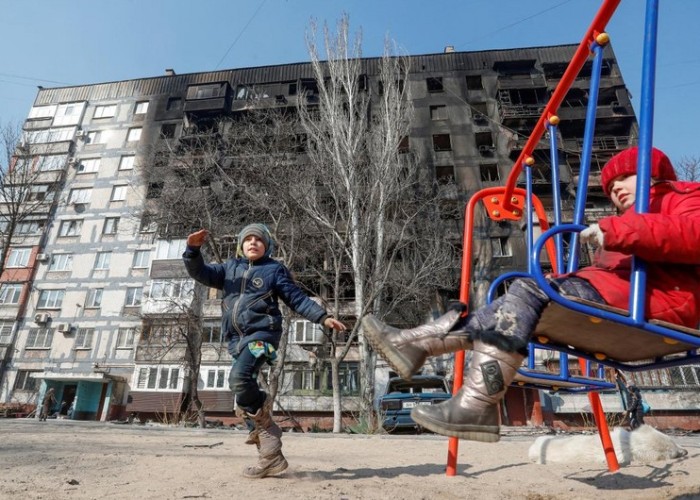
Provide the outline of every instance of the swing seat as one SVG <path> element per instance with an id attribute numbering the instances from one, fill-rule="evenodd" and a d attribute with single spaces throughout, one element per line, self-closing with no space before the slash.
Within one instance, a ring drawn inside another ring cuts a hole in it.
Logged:
<path id="1" fill-rule="evenodd" d="M 696 349 L 700 346 L 700 331 L 678 325 L 652 319 L 650 323 L 697 337 L 698 342 L 694 344 L 686 343 L 645 331 L 641 329 L 588 315 L 562 306 L 552 301 L 544 311 L 535 333 L 533 340 L 551 347 L 559 346 L 572 348 L 592 356 L 600 361 L 611 360 L 622 362 L 635 362 L 659 358 L 669 355 L 683 353 Z M 627 311 L 589 301 L 567 296 L 568 300 L 618 314 L 628 316 Z"/>

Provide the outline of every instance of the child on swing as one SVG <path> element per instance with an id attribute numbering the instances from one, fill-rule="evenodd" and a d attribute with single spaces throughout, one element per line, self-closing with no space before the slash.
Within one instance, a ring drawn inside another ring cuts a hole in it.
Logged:
<path id="1" fill-rule="evenodd" d="M 651 150 L 651 187 L 648 213 L 640 214 L 634 210 L 636 195 L 638 148 L 632 147 L 612 157 L 601 172 L 602 187 L 618 210 L 618 215 L 603 218 L 580 233 L 581 243 L 596 243 L 599 248 L 593 265 L 570 274 L 549 278 L 553 287 L 563 294 L 623 309 L 628 309 L 632 259 L 634 254 L 647 263 L 646 309 L 648 317 L 696 329 L 700 318 L 700 183 L 678 182 L 670 159 L 656 147 Z M 494 442 L 499 440 L 499 418 L 498 405 L 526 355 L 526 348 L 549 298 L 531 278 L 516 279 L 506 293 L 489 304 L 463 317 L 461 310 L 452 310 L 430 323 L 411 329 L 401 330 L 384 324 L 372 315 L 366 316 L 362 322 L 365 336 L 378 353 L 404 378 L 408 379 L 418 371 L 428 357 L 463 350 L 472 350 L 473 354 L 460 391 L 449 400 L 439 404 L 413 408 L 411 416 L 418 424 L 436 433 L 475 441 Z"/>

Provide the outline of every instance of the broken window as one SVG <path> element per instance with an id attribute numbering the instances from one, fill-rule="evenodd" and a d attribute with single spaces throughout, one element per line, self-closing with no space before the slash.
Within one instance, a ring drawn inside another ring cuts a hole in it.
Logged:
<path id="1" fill-rule="evenodd" d="M 435 134 L 432 136 L 433 140 L 433 147 L 434 151 L 452 151 L 451 142 L 451 138 L 449 134 Z"/>
<path id="2" fill-rule="evenodd" d="M 427 84 L 427 89 L 429 93 L 436 93 L 443 92 L 444 90 L 442 77 L 431 77 L 426 80 Z"/>
<path id="3" fill-rule="evenodd" d="M 495 182 L 500 180 L 500 175 L 497 163 L 484 163 L 479 166 L 480 172 L 480 177 L 482 182 Z"/>
<path id="4" fill-rule="evenodd" d="M 466 75 L 466 80 L 467 90 L 480 90 L 484 88 L 483 85 L 482 75 Z"/>

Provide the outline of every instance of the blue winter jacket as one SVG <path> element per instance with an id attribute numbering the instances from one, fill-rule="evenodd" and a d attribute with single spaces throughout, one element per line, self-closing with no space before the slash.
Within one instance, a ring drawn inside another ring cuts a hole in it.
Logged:
<path id="1" fill-rule="evenodd" d="M 325 310 L 305 294 L 294 281 L 288 269 L 282 264 L 268 257 L 264 257 L 253 262 L 245 258 L 230 259 L 222 264 L 205 264 L 199 248 L 188 246 L 183 255 L 184 263 L 190 276 L 197 281 L 207 286 L 223 290 L 222 309 L 222 331 L 228 341 L 242 339 L 247 341 L 260 340 L 271 343 L 277 349 L 282 332 L 282 317 L 277 299 L 281 300 L 294 311 L 312 322 L 321 324 L 328 316 Z"/>

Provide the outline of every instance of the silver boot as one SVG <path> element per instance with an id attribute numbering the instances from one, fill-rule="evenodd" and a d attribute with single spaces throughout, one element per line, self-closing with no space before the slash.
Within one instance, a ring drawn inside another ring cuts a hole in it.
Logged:
<path id="1" fill-rule="evenodd" d="M 470 334 L 465 331 L 449 331 L 460 320 L 461 311 L 451 310 L 431 322 L 411 329 L 403 330 L 384 324 L 372 315 L 365 316 L 362 321 L 364 336 L 379 354 L 402 378 L 408 380 L 421 368 L 425 361 L 429 357 L 457 351 L 471 349 L 472 341 Z"/>
<path id="2" fill-rule="evenodd" d="M 474 344 L 472 358 L 465 376 L 463 387 L 449 400 L 436 405 L 415 407 L 410 414 L 415 422 L 427 429 L 442 435 L 483 442 L 497 442 L 500 438 L 499 403 L 505 395 L 508 386 L 512 381 L 525 357 L 518 353 L 502 351 L 495 347 L 477 340 Z"/>

